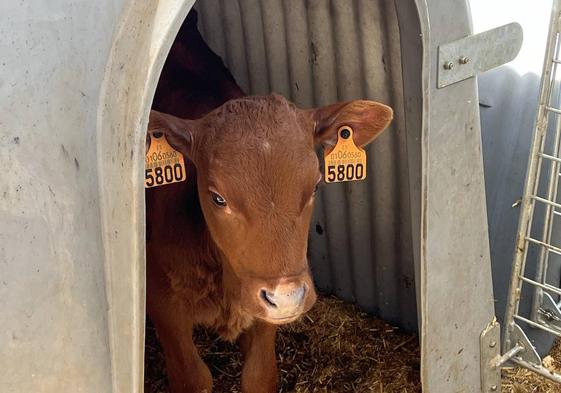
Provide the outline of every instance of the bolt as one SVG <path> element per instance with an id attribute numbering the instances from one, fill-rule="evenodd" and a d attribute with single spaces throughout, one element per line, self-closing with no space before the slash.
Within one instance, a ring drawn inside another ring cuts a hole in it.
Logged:
<path id="1" fill-rule="evenodd" d="M 494 392 L 497 391 L 497 386 L 495 385 L 493 385 L 490 387 L 490 391 Z"/>
<path id="2" fill-rule="evenodd" d="M 496 346 L 496 342 L 495 341 L 491 341 L 489 345 L 490 348 L 494 348 Z"/>
<path id="3" fill-rule="evenodd" d="M 448 70 L 452 70 L 454 68 L 454 64 L 451 62 L 448 62 L 444 63 L 444 69 Z"/>
<path id="4" fill-rule="evenodd" d="M 470 60 L 470 58 L 466 56 L 461 56 L 459 59 L 459 63 L 462 64 L 467 64 Z"/>
<path id="5" fill-rule="evenodd" d="M 344 128 L 346 129 L 341 130 L 340 134 L 343 139 L 348 139 L 350 136 L 350 132 L 348 128 Z"/>

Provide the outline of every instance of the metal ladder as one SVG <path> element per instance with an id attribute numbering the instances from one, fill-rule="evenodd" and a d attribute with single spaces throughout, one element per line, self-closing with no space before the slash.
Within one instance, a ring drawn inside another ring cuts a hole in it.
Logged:
<path id="1" fill-rule="evenodd" d="M 551 256 L 557 257 L 561 256 L 561 235 L 553 233 L 554 223 L 561 224 L 561 202 L 558 197 L 559 179 L 561 175 L 561 108 L 554 107 L 552 103 L 554 92 L 558 95 L 559 85 L 556 81 L 556 74 L 561 63 L 561 0 L 554 0 L 540 87 L 540 95 L 522 202 L 505 320 L 505 332 L 503 340 L 503 355 L 495 358 L 492 366 L 497 369 L 509 362 L 525 367 L 561 384 L 561 374 L 556 374 L 543 367 L 542 360 L 520 326 L 537 328 L 557 336 L 561 336 L 561 303 L 558 299 L 561 295 L 561 283 L 548 283 L 548 269 Z M 533 293 L 531 312 L 527 316 L 520 315 L 519 308 L 523 287 Z M 526 272 L 526 266 L 535 262 L 536 272 L 532 278 Z M 499 391 L 500 387 L 494 389 L 490 391 Z"/>

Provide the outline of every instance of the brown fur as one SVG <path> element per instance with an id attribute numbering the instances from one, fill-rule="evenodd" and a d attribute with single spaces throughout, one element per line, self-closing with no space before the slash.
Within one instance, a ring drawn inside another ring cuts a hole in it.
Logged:
<path id="1" fill-rule="evenodd" d="M 277 321 L 277 307 L 272 308 L 258 296 L 263 290 L 272 291 L 282 287 L 290 297 L 294 292 L 285 288 L 304 288 L 304 296 L 296 317 L 309 309 L 315 301 L 315 293 L 306 258 L 308 228 L 312 213 L 314 189 L 320 176 L 314 148 L 316 144 L 332 145 L 338 128 L 343 125 L 352 125 L 356 143 L 362 145 L 369 142 L 387 126 L 392 116 L 391 109 L 381 104 L 365 101 L 354 101 L 312 110 L 300 110 L 280 96 L 245 97 L 219 58 L 209 50 L 196 29 L 196 15 L 192 12 L 181 29 L 164 68 L 154 101 L 154 108 L 189 120 L 153 111 L 150 120 L 149 131 L 163 131 L 169 142 L 185 156 L 188 170 L 188 181 L 147 190 L 147 310 L 156 327 L 165 352 L 170 385 L 173 392 L 210 392 L 212 385 L 210 373 L 198 355 L 191 337 L 193 326 L 200 324 L 211 327 L 227 340 L 239 338 L 245 361 L 242 373 L 242 391 L 247 392 L 276 392 L 275 323 L 284 323 L 293 319 L 292 315 Z M 212 201 L 209 190 L 219 192 L 227 201 L 226 207 L 218 207 Z"/>

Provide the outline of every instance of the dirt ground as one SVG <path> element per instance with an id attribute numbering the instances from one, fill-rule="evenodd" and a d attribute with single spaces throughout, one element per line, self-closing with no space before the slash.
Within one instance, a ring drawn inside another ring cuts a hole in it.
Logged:
<path id="1" fill-rule="evenodd" d="M 354 305 L 347 304 L 333 297 L 320 297 L 313 309 L 299 321 L 281 328 L 277 340 L 277 356 L 280 374 L 279 392 L 307 393 L 318 392 L 349 392 L 410 393 L 421 392 L 419 371 L 420 367 L 420 350 L 416 334 L 404 333 L 382 321 L 359 311 Z M 237 345 L 225 342 L 203 329 L 196 331 L 195 341 L 203 358 L 214 376 L 214 393 L 239 392 L 239 380 L 242 360 Z M 147 322 L 145 368 L 145 393 L 169 393 L 163 355 L 153 326 Z M 503 370 L 502 393 L 561 393 L 561 387 L 527 370 L 514 368 Z M 550 369 L 561 370 L 561 358 L 561 343 L 558 342 L 547 359 Z"/>

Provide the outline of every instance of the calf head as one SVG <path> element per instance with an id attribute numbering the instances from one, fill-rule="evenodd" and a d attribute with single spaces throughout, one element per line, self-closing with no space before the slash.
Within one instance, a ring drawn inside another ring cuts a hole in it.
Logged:
<path id="1" fill-rule="evenodd" d="M 278 95 L 259 97 L 247 97 L 230 101 L 198 120 L 186 120 L 152 111 L 148 130 L 164 132 L 170 144 L 190 159 L 197 168 L 197 184 L 200 203 L 211 237 L 223 256 L 224 285 L 226 290 L 239 296 L 244 310 L 252 316 L 277 324 L 293 321 L 315 303 L 316 296 L 306 257 L 308 233 L 316 189 L 322 178 L 315 150 L 316 145 L 321 144 L 328 148 L 336 144 L 338 128 L 345 125 L 352 127 L 355 144 L 362 146 L 367 144 L 386 128 L 392 117 L 392 108 L 372 101 L 352 101 L 315 109 L 301 110 Z"/>

